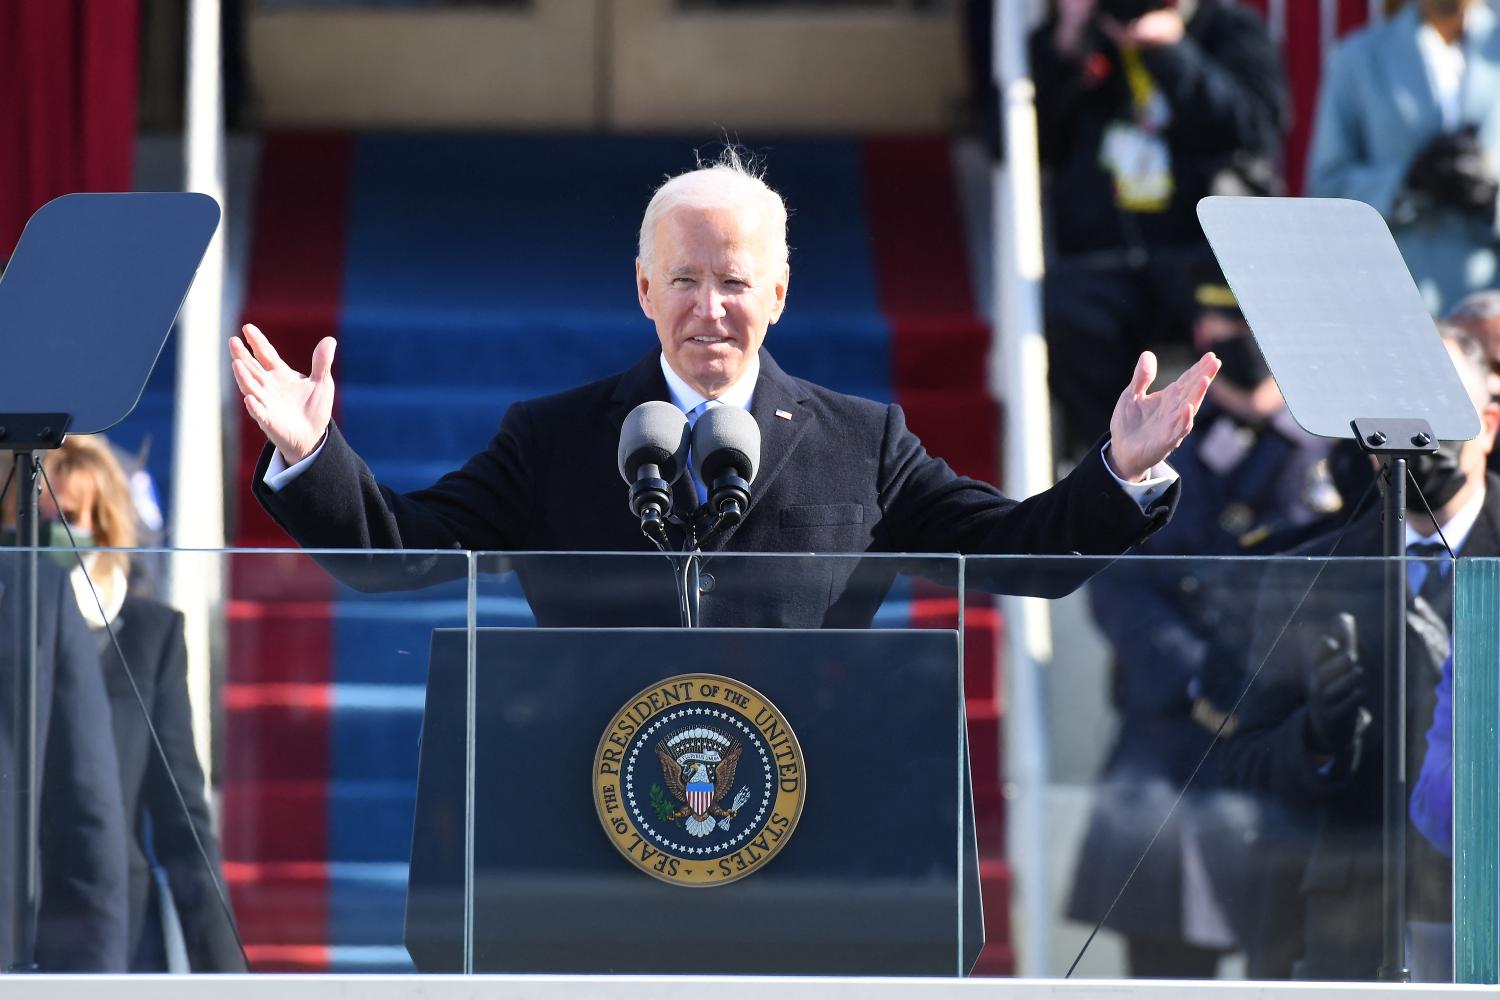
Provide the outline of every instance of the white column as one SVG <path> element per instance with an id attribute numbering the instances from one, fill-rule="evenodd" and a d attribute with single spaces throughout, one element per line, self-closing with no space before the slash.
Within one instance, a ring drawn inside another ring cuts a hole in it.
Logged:
<path id="1" fill-rule="evenodd" d="M 1287 0 L 1269 0 L 1267 11 L 1267 21 L 1268 29 L 1274 42 L 1279 46 L 1284 46 L 1286 38 L 1286 26 Z M 1372 3 L 1379 3 L 1381 0 L 1372 0 Z"/>
<path id="2" fill-rule="evenodd" d="M 225 544 L 223 430 L 225 334 L 223 312 L 225 265 L 225 226 L 222 222 L 207 250 L 178 322 L 176 402 L 169 542 L 175 548 L 220 548 Z M 224 124 L 222 110 L 220 0 L 188 0 L 187 21 L 184 165 L 185 190 L 206 193 L 225 205 Z M 196 744 L 206 777 L 211 770 L 212 661 L 223 632 L 224 565 L 221 558 L 206 554 L 172 559 L 169 594 L 172 602 L 186 617 L 189 691 L 192 698 Z"/>
<path id="3" fill-rule="evenodd" d="M 1053 481 L 1050 402 L 1041 300 L 1043 257 L 1040 184 L 1034 92 L 1027 65 L 1026 42 L 1030 22 L 1024 0 L 998 0 L 994 22 L 994 75 L 999 88 L 1005 160 L 994 172 L 995 305 L 989 383 L 1005 409 L 1004 485 L 1009 495 L 1023 497 L 1047 488 Z M 1024 976 L 1048 975 L 1052 916 L 1048 870 L 1046 798 L 1047 761 L 1040 668 L 1051 659 L 1050 616 L 1045 601 L 1008 597 L 1002 602 L 1006 624 L 1005 774 L 1010 855 L 1015 876 L 1018 973 Z"/>
<path id="4" fill-rule="evenodd" d="M 1321 65 L 1326 66 L 1338 36 L 1338 0 L 1320 0 L 1319 14 L 1320 52 Z"/>

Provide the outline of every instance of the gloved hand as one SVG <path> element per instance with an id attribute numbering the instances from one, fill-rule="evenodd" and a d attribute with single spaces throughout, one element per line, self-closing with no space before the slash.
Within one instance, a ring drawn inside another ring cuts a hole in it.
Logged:
<path id="1" fill-rule="evenodd" d="M 1363 683 L 1364 673 L 1358 662 L 1354 617 L 1347 613 L 1339 613 L 1329 627 L 1308 629 L 1303 635 L 1302 652 L 1307 666 L 1307 744 L 1312 753 L 1323 756 L 1336 756 L 1352 746 L 1361 723 L 1361 714 L 1367 720 L 1369 716 Z"/>
<path id="2" fill-rule="evenodd" d="M 1494 214 L 1500 184 L 1477 137 L 1477 129 L 1471 125 L 1457 131 L 1438 135 L 1412 160 L 1405 179 L 1405 187 L 1411 192 L 1422 195 L 1439 204 L 1489 217 Z"/>

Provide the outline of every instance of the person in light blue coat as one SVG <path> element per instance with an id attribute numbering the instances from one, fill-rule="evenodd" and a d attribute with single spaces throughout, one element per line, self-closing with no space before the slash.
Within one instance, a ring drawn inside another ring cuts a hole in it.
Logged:
<path id="1" fill-rule="evenodd" d="M 1496 211 L 1497 172 L 1500 168 L 1500 28 L 1495 11 L 1482 0 L 1411 0 L 1388 20 L 1356 32 L 1334 49 L 1321 92 L 1309 157 L 1307 195 L 1352 198 L 1372 204 L 1386 218 L 1404 258 L 1430 309 L 1437 315 L 1471 291 L 1500 286 L 1500 219 Z"/>

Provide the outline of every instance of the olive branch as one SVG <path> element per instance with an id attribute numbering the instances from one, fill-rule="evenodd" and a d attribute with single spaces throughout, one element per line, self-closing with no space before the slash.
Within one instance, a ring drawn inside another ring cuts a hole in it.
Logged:
<path id="1" fill-rule="evenodd" d="M 661 787 L 657 784 L 653 784 L 650 791 L 650 800 L 652 808 L 659 821 L 668 821 L 676 810 L 675 805 L 669 800 Z"/>

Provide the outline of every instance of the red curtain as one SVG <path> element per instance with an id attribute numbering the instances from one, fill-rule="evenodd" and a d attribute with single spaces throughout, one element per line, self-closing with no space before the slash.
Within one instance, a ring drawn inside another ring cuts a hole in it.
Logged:
<path id="1" fill-rule="evenodd" d="M 0 163 L 0 260 L 10 255 L 30 214 L 47 201 L 71 191 L 130 190 L 137 112 L 140 0 L 0 0 Z"/>

